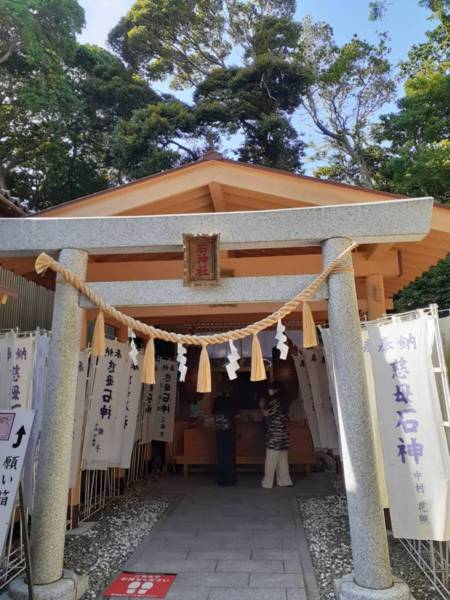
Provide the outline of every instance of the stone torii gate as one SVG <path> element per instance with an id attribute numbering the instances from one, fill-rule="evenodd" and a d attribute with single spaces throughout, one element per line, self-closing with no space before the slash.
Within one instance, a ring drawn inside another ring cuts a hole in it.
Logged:
<path id="1" fill-rule="evenodd" d="M 268 211 L 167 216 L 0 219 L 0 256 L 33 257 L 43 251 L 57 255 L 61 263 L 79 277 L 85 280 L 88 255 L 168 252 L 181 250 L 183 233 L 220 233 L 222 250 L 291 247 L 321 245 L 324 268 L 347 247 L 350 239 L 358 243 L 390 243 L 421 240 L 430 232 L 432 198 Z M 350 269 L 333 273 L 315 298 L 327 300 L 333 351 L 336 360 L 336 383 L 342 403 L 340 419 L 342 424 L 343 460 L 350 523 L 354 572 L 339 582 L 339 598 L 343 600 L 405 600 L 411 597 L 407 585 L 392 579 L 383 513 L 378 486 L 355 283 Z M 90 304 L 57 275 L 49 363 L 48 384 L 39 457 L 35 503 L 32 527 L 32 558 L 36 599 L 74 599 L 78 596 L 73 575 L 62 570 L 66 522 L 66 512 L 82 309 Z M 181 281 L 133 282 L 116 282 L 92 284 L 108 303 L 118 306 L 246 302 L 258 301 L 285 302 L 311 282 L 313 276 L 247 277 L 224 280 L 219 288 L 205 289 L 184 288 Z M 27 598 L 27 588 L 22 578 L 12 583 L 9 594 L 15 598 Z M 343 260 L 343 267 L 352 267 L 351 255 Z"/>

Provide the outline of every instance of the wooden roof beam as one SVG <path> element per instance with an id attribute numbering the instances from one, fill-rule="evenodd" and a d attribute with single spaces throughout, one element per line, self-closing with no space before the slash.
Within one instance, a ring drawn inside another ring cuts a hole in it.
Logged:
<path id="1" fill-rule="evenodd" d="M 384 259 L 389 252 L 393 246 L 392 244 L 384 244 L 375 244 L 367 251 L 367 255 L 368 259 L 376 260 L 380 260 Z"/>
<path id="2" fill-rule="evenodd" d="M 211 199 L 214 207 L 215 212 L 226 212 L 227 209 L 226 202 L 221 184 L 216 182 L 212 182 L 208 184 Z"/>
<path id="3" fill-rule="evenodd" d="M 234 277 L 245 276 L 300 275 L 321 272 L 323 267 L 321 254 L 312 255 L 292 256 L 293 255 L 260 257 L 222 258 L 220 264 L 223 274 L 232 271 Z M 157 261 L 120 261 L 115 262 L 88 262 L 87 281 L 114 281 L 146 279 L 183 279 L 183 260 Z M 396 277 L 400 275 L 400 269 L 397 250 L 391 250 L 383 261 L 368 260 L 365 252 L 356 252 L 352 255 L 356 278 L 376 273 L 388 277 Z"/>

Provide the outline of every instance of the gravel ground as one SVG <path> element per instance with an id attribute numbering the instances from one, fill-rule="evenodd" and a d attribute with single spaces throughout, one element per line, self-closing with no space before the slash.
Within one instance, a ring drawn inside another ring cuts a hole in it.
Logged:
<path id="1" fill-rule="evenodd" d="M 66 537 L 65 562 L 65 567 L 73 570 L 78 573 L 89 575 L 89 589 L 83 598 L 90 600 L 97 598 L 101 592 L 109 583 L 113 577 L 120 569 L 142 540 L 146 536 L 168 508 L 169 502 L 164 498 L 157 498 L 152 495 L 151 483 L 138 484 L 128 491 L 127 494 L 116 499 L 103 511 L 96 514 L 89 520 L 96 521 L 96 525 L 85 534 L 78 536 L 70 536 Z"/>
<path id="2" fill-rule="evenodd" d="M 322 600 L 330 600 L 335 598 L 334 589 L 334 579 L 352 571 L 351 549 L 346 500 L 343 496 L 334 495 L 320 498 L 298 498 L 298 502 L 319 587 Z M 416 600 L 437 600 L 441 598 L 435 591 L 432 585 L 419 569 L 403 547 L 396 539 L 389 538 L 390 553 L 393 573 L 408 583 Z"/>

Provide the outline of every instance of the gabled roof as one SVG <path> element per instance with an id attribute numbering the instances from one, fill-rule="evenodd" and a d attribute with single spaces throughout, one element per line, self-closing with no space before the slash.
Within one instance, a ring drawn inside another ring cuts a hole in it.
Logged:
<path id="1" fill-rule="evenodd" d="M 167 214 L 271 209 L 383 200 L 400 196 L 359 187 L 296 174 L 280 170 L 223 159 L 219 153 L 211 152 L 201 160 L 146 177 L 129 183 L 66 202 L 40 212 L 36 216 L 109 216 L 151 214 Z"/>
<path id="2" fill-rule="evenodd" d="M 25 211 L 17 204 L 9 199 L 4 194 L 0 193 L 0 217 L 22 217 L 26 215 Z"/>

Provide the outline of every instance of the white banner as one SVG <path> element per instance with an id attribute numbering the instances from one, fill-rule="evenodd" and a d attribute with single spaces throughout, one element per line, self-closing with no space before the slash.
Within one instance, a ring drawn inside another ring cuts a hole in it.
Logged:
<path id="1" fill-rule="evenodd" d="M 22 337 L 14 335 L 13 343 L 8 351 L 8 366 L 10 382 L 9 385 L 9 408 L 14 409 L 31 409 L 32 403 L 32 390 L 34 366 L 34 355 L 35 337 Z"/>
<path id="2" fill-rule="evenodd" d="M 305 359 L 305 362 L 311 386 L 315 412 L 317 419 L 320 441 L 320 448 L 327 449 L 331 449 L 336 452 L 339 452 L 339 446 L 336 425 L 332 408 L 324 357 L 322 347 L 310 349 L 302 349 L 301 352 Z"/>
<path id="3" fill-rule="evenodd" d="M 373 437 L 374 441 L 375 459 L 377 473 L 381 500 L 383 508 L 389 508 L 389 499 L 385 475 L 383 455 L 381 436 L 376 397 L 375 384 L 373 370 L 371 353 L 369 351 L 369 335 L 367 330 L 363 328 L 361 332 L 365 363 L 368 388 L 369 405 L 370 411 Z"/>
<path id="4" fill-rule="evenodd" d="M 12 349 L 15 337 L 14 332 L 10 332 L 0 339 L 0 410 L 10 410 L 10 384 L 9 361 L 12 356 Z"/>
<path id="5" fill-rule="evenodd" d="M 153 440 L 168 442 L 172 442 L 175 418 L 177 382 L 177 362 L 163 359 L 158 362 L 158 370 L 159 374 L 158 381 L 158 386 L 154 385 L 158 392 L 156 407 L 153 424 Z"/>
<path id="6" fill-rule="evenodd" d="M 122 428 L 123 428 L 120 461 L 120 467 L 126 469 L 130 468 L 130 463 L 135 439 L 135 435 L 137 424 L 138 414 L 142 392 L 142 373 L 143 355 L 139 354 L 136 359 L 137 363 L 135 366 L 131 360 L 128 383 L 128 389 Z"/>
<path id="7" fill-rule="evenodd" d="M 157 361 L 155 368 L 155 385 L 144 385 L 143 390 L 141 406 L 141 416 L 140 414 L 141 429 L 139 437 L 139 442 L 142 444 L 147 444 L 151 442 L 153 438 L 153 427 L 156 410 L 156 405 L 159 388 L 160 371 L 158 366 L 160 361 Z"/>
<path id="8" fill-rule="evenodd" d="M 316 413 L 315 412 L 311 387 L 305 363 L 305 360 L 300 353 L 292 355 L 296 370 L 302 397 L 304 409 L 314 448 L 317 449 L 321 448 L 321 445 Z"/>
<path id="9" fill-rule="evenodd" d="M 414 320 L 392 322 L 385 324 L 368 324 L 368 347 L 371 354 L 387 486 L 389 494 L 391 515 L 394 537 L 442 541 L 450 540 L 450 496 L 449 491 L 450 469 L 449 458 L 438 394 L 431 356 L 433 341 L 430 336 L 433 332 L 434 318 L 425 315 Z"/>
<path id="10" fill-rule="evenodd" d="M 89 352 L 85 350 L 80 352 L 78 364 L 78 372 L 76 393 L 75 402 L 75 407 L 73 433 L 70 477 L 69 488 L 74 488 L 77 484 L 80 468 L 84 426 L 86 421 L 87 401 L 88 401 L 87 386 L 89 371 Z"/>
<path id="11" fill-rule="evenodd" d="M 362 330 L 362 343 L 365 351 L 364 354 L 369 396 L 369 403 L 371 415 L 371 420 L 375 450 L 375 459 L 382 503 L 384 508 L 388 508 L 388 497 L 384 474 L 383 459 L 382 454 L 380 433 L 377 412 L 375 396 L 375 392 L 370 354 L 367 350 L 368 346 L 367 341 L 368 336 L 367 331 Z M 327 370 L 329 375 L 330 393 L 333 404 L 333 409 L 339 425 L 338 432 L 340 445 L 347 443 L 345 436 L 342 436 L 342 424 L 340 410 L 341 402 L 337 393 L 334 362 L 331 341 L 331 337 L 329 329 L 321 328 L 322 338 L 327 361 L 326 360 Z"/>
<path id="12" fill-rule="evenodd" d="M 83 469 L 105 469 L 110 466 L 117 466 L 120 459 L 121 440 L 120 436 L 122 428 L 127 393 L 129 364 L 128 351 L 128 344 L 107 340 L 105 356 L 99 357 L 95 371 L 92 397 L 88 413 L 83 452 Z"/>
<path id="13" fill-rule="evenodd" d="M 25 460 L 23 481 L 24 493 L 24 501 L 27 508 L 31 511 L 32 509 L 35 480 L 35 474 L 37 463 L 37 454 L 42 425 L 46 390 L 48 361 L 50 337 L 45 335 L 36 335 L 35 348 L 34 371 L 32 390 L 32 408 L 35 412 L 34 421 L 27 453 Z"/>
<path id="14" fill-rule="evenodd" d="M 439 318 L 439 326 L 441 334 L 442 341 L 444 354 L 448 373 L 450 378 L 450 316 Z"/>
<path id="15" fill-rule="evenodd" d="M 13 511 L 15 506 L 15 500 L 20 480 L 25 456 L 31 433 L 34 415 L 34 410 L 16 410 L 18 411 L 0 412 L 0 553 L 2 553 L 9 528 Z"/>
<path id="16" fill-rule="evenodd" d="M 335 374 L 335 370 L 331 340 L 331 336 L 329 330 L 321 327 L 320 328 L 323 344 L 323 349 L 325 357 L 325 361 L 331 402 L 332 403 L 333 413 L 335 417 L 339 450 L 339 455 L 342 455 L 340 433 L 342 429 L 341 416 L 340 416 Z"/>

